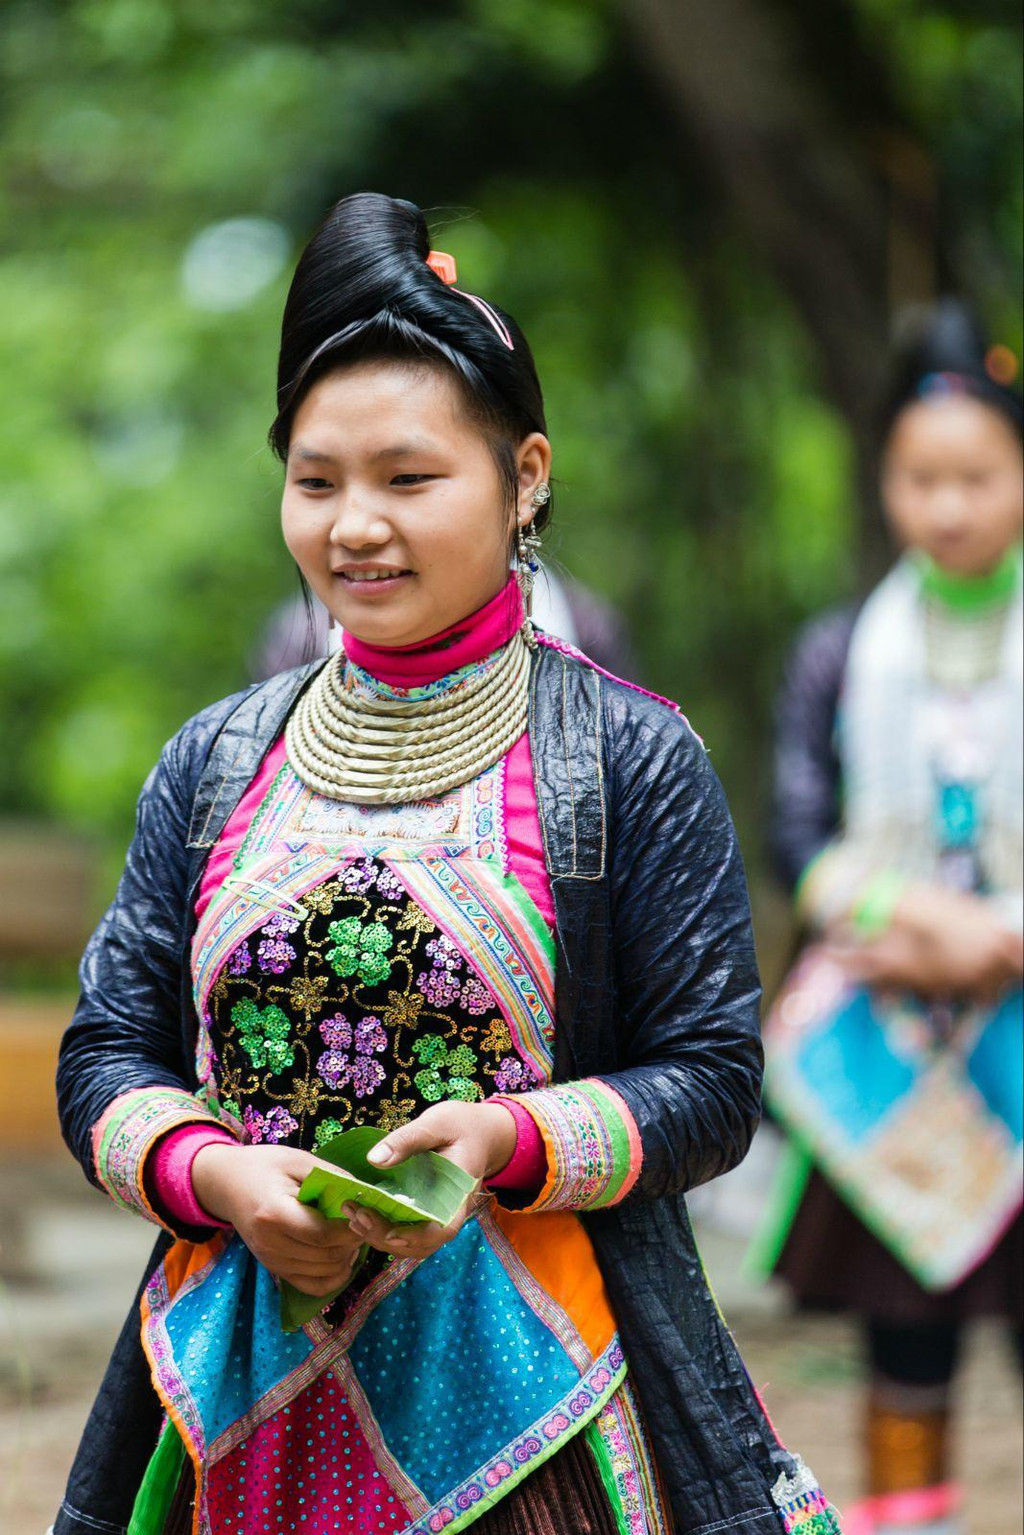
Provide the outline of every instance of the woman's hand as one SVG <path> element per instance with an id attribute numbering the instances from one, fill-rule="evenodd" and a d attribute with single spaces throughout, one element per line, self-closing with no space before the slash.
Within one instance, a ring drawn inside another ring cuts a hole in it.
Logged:
<path id="1" fill-rule="evenodd" d="M 1008 929 L 982 898 L 926 885 L 910 887 L 900 899 L 888 929 L 877 938 L 844 952 L 841 960 L 848 972 L 867 984 L 881 988 L 906 989 L 924 997 L 966 997 L 980 1001 L 991 1001 L 1020 980 L 1024 969 L 1024 937 Z"/>
<path id="2" fill-rule="evenodd" d="M 343 1221 L 325 1219 L 318 1211 L 299 1202 L 296 1196 L 305 1176 L 316 1166 L 326 1166 L 309 1153 L 283 1146 L 240 1146 L 218 1141 L 202 1147 L 191 1164 L 194 1195 L 208 1214 L 231 1224 L 256 1258 L 272 1273 L 312 1296 L 325 1296 L 342 1287 L 349 1278 L 363 1240 Z"/>
<path id="3" fill-rule="evenodd" d="M 505 1168 L 516 1147 L 516 1124 L 511 1112 L 499 1104 L 469 1104 L 451 1101 L 433 1106 L 410 1123 L 391 1133 L 369 1154 L 369 1160 L 379 1167 L 393 1167 L 419 1151 L 433 1151 L 444 1155 L 480 1182 Z M 361 1241 L 395 1256 L 420 1260 L 430 1255 L 456 1235 L 473 1209 L 476 1195 L 470 1195 L 452 1221 L 444 1228 L 435 1222 L 394 1225 L 375 1212 L 351 1204 L 343 1207 L 350 1220 L 350 1228 Z"/>

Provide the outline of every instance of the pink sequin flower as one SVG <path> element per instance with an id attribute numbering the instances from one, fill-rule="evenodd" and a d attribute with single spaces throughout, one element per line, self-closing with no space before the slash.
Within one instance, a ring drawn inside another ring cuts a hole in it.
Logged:
<path id="1" fill-rule="evenodd" d="M 460 992 L 459 972 L 462 964 L 461 956 L 453 943 L 442 933 L 426 943 L 426 952 L 431 958 L 431 969 L 420 973 L 415 983 L 422 992 L 429 1007 L 437 1008 L 445 1007 L 456 1001 Z"/>
<path id="2" fill-rule="evenodd" d="M 356 1097 L 366 1097 L 385 1080 L 384 1067 L 372 1057 L 384 1051 L 387 1043 L 387 1036 L 380 1019 L 371 1015 L 360 1020 L 355 1027 L 340 1013 L 320 1024 L 319 1031 L 327 1048 L 317 1061 L 317 1070 L 324 1082 L 335 1091 L 350 1085 Z"/>
<path id="3" fill-rule="evenodd" d="M 495 1075 L 495 1085 L 500 1092 L 518 1092 L 531 1090 L 537 1086 L 536 1075 L 530 1065 L 515 1057 L 505 1057 L 500 1061 L 498 1070 Z"/>
<path id="4" fill-rule="evenodd" d="M 403 899 L 407 893 L 403 884 L 391 870 L 383 866 L 379 870 L 377 876 L 377 889 L 381 896 L 390 901 L 397 901 Z"/>
<path id="5" fill-rule="evenodd" d="M 363 895 L 373 886 L 376 874 L 376 870 L 373 861 L 368 858 L 347 867 L 339 877 L 339 882 L 344 889 L 350 893 Z"/>
<path id="6" fill-rule="evenodd" d="M 233 952 L 228 959 L 227 968 L 229 975 L 235 977 L 245 974 L 251 969 L 253 961 L 251 952 L 247 943 L 243 942 Z"/>
<path id="7" fill-rule="evenodd" d="M 261 932 L 271 937 L 279 937 L 293 934 L 298 930 L 299 924 L 298 918 L 290 916 L 283 912 L 275 911 L 262 927 Z"/>
<path id="8" fill-rule="evenodd" d="M 298 1122 L 283 1107 L 275 1106 L 264 1116 L 248 1105 L 244 1109 L 242 1119 L 251 1144 L 278 1144 L 298 1128 Z"/>
<path id="9" fill-rule="evenodd" d="M 469 975 L 463 985 L 459 1000 L 461 1007 L 470 1015 L 479 1016 L 492 1010 L 496 1005 L 493 997 L 488 989 L 480 979 L 474 975 Z"/>
<path id="10" fill-rule="evenodd" d="M 280 974 L 287 970 L 296 957 L 296 952 L 293 946 L 280 937 L 268 937 L 261 941 L 257 950 L 257 962 L 261 971 Z"/>

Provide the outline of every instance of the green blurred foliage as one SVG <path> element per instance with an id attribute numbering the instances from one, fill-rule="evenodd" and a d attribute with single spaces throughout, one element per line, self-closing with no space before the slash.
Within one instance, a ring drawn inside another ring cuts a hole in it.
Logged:
<path id="1" fill-rule="evenodd" d="M 5 439 L 0 497 L 0 796 L 8 810 L 67 821 L 123 847 L 138 787 L 164 740 L 190 713 L 247 681 L 246 658 L 271 608 L 298 587 L 276 524 L 280 472 L 264 443 L 273 408 L 277 328 L 291 268 L 303 242 L 333 198 L 370 185 L 436 208 L 436 243 L 457 255 L 462 281 L 513 311 L 533 341 L 549 406 L 559 497 L 551 554 L 627 614 L 650 685 L 678 697 L 712 749 L 755 854 L 769 745 L 769 702 L 783 647 L 802 616 L 853 591 L 856 536 L 848 434 L 823 394 L 811 343 L 778 286 L 732 228 L 699 164 L 683 170 L 665 154 L 666 118 L 624 50 L 618 9 L 607 0 L 440 0 L 431 6 L 270 0 L 31 0 L 6 7 L 0 198 L 0 311 Z M 1021 180 L 1012 19 L 951 5 L 858 0 L 864 30 L 928 145 L 989 314 L 1018 346 Z"/>

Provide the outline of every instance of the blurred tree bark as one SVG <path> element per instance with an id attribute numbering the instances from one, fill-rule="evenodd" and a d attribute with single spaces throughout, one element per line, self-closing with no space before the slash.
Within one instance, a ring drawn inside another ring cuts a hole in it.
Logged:
<path id="1" fill-rule="evenodd" d="M 874 577 L 887 554 L 877 503 L 874 418 L 896 306 L 933 298 L 942 266 L 931 159 L 901 116 L 845 0 L 622 0 L 622 13 L 641 65 L 670 107 L 681 129 L 676 154 L 700 151 L 744 235 L 765 258 L 815 341 L 824 385 L 851 426 L 855 442 L 862 521 L 861 560 L 863 579 Z"/>

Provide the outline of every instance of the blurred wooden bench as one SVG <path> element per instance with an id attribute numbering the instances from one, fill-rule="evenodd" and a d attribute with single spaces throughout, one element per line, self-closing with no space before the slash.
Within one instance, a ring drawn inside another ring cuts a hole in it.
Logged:
<path id="1" fill-rule="evenodd" d="M 59 1040 L 75 1004 L 71 967 L 80 954 L 95 919 L 96 850 L 87 840 L 49 824 L 0 820 L 0 1082 L 3 1092 L 3 1112 L 0 1116 L 0 1153 L 54 1151 L 61 1145 L 55 1105 L 54 1077 Z"/>

